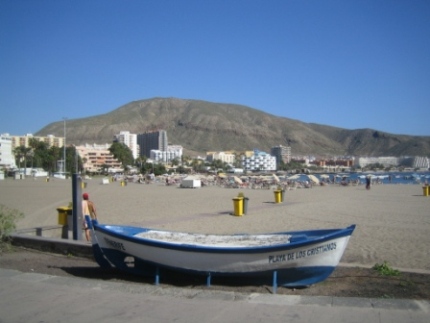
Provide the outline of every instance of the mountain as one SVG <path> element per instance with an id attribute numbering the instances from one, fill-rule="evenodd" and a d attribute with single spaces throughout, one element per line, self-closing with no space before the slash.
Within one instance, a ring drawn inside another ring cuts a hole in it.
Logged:
<path id="1" fill-rule="evenodd" d="M 215 103 L 197 100 L 189 100 L 173 98 L 155 98 L 131 102 L 105 114 L 86 118 L 67 120 L 67 144 L 104 143 L 112 142 L 114 135 L 122 131 L 129 131 L 135 134 L 160 129 L 167 130 L 169 144 L 182 145 L 187 155 L 203 154 L 207 151 L 238 150 L 252 150 L 256 148 L 269 153 L 272 146 L 291 144 L 293 155 L 306 154 L 331 156 L 338 155 L 385 156 L 430 156 L 430 136 L 412 136 L 392 134 L 370 129 L 349 130 L 330 126 L 303 122 L 283 117 L 276 116 L 242 105 Z M 49 124 L 36 133 L 37 137 L 51 134 L 63 136 L 63 121 Z"/>

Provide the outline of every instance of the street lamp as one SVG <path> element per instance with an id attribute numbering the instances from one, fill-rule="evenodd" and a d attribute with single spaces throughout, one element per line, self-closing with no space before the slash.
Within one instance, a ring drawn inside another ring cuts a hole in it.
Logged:
<path id="1" fill-rule="evenodd" d="M 64 123 L 64 133 L 63 150 L 63 169 L 64 175 L 66 178 L 66 123 L 67 117 L 63 117 Z"/>

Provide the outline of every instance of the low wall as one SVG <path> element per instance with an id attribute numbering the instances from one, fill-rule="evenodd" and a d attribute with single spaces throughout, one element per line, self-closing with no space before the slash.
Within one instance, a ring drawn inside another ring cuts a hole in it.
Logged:
<path id="1" fill-rule="evenodd" d="M 20 233 L 16 233 L 9 235 L 12 241 L 12 245 L 17 246 L 48 252 L 57 253 L 65 255 L 70 255 L 87 258 L 94 259 L 93 256 L 92 245 L 86 242 L 67 239 L 56 238 L 41 236 L 34 234 L 23 234 L 22 231 Z M 39 232 L 39 228 L 35 228 L 34 231 L 35 233 Z M 43 227 L 41 232 L 44 232 Z"/>
<path id="2" fill-rule="evenodd" d="M 17 229 L 16 234 L 20 235 L 33 236 L 47 237 L 52 238 L 59 238 L 68 239 L 69 237 L 69 231 L 67 226 L 59 225 L 54 225 L 52 226 L 37 227 L 31 228 L 18 230 Z"/>

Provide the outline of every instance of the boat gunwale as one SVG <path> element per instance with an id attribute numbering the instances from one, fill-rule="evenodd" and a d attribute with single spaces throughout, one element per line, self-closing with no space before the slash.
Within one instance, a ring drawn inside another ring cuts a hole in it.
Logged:
<path id="1" fill-rule="evenodd" d="M 324 229 L 312 230 L 266 233 L 264 233 L 274 235 L 278 234 L 296 236 L 312 236 L 312 239 L 307 238 L 282 244 L 255 246 L 222 246 L 222 247 L 197 244 L 184 244 L 172 243 L 164 241 L 151 239 L 147 239 L 143 237 L 136 237 L 130 234 L 120 232 L 107 228 L 108 226 L 117 227 L 121 227 L 130 230 L 136 230 L 135 234 L 151 230 L 166 232 L 177 232 L 171 231 L 128 226 L 101 224 L 94 224 L 94 228 L 96 232 L 98 231 L 112 237 L 141 245 L 165 249 L 180 251 L 206 252 L 211 253 L 252 253 L 277 252 L 320 243 L 327 241 L 352 235 L 356 225 L 352 225 L 344 228 L 334 229 Z"/>

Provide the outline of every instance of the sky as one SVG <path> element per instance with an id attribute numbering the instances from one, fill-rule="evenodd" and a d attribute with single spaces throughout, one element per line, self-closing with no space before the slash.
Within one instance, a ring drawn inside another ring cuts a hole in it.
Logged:
<path id="1" fill-rule="evenodd" d="M 0 132 L 15 135 L 33 134 L 52 122 L 83 118 L 108 113 L 132 101 L 157 97 L 171 97 L 243 105 L 281 117 L 348 129 L 373 129 L 394 134 L 430 136 L 430 0 L 325 0 L 61 0 L 0 0 Z"/>

